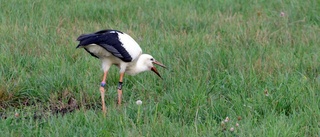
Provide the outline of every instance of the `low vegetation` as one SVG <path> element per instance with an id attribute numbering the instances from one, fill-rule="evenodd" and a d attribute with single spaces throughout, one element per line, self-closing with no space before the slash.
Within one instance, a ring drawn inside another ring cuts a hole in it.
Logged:
<path id="1" fill-rule="evenodd" d="M 232 0 L 218 1 L 171 0 L 159 1 L 146 0 L 120 1 L 108 1 L 98 0 L 94 1 L 76 0 L 63 1 L 21 0 L 0 1 L 0 38 L 0 132 L 2 136 L 320 136 L 320 118 L 319 96 L 320 84 L 320 26 L 320 2 L 315 0 L 307 1 L 298 0 L 286 1 L 236 1 Z M 102 115 L 99 88 L 102 76 L 100 61 L 92 57 L 83 50 L 75 49 L 77 45 L 76 38 L 81 34 L 94 32 L 102 29 L 118 29 L 131 35 L 141 46 L 145 53 L 149 53 L 166 65 L 169 69 L 158 69 L 163 77 L 163 81 L 151 73 L 143 73 L 136 76 L 125 76 L 124 83 L 123 106 L 116 106 L 117 97 L 116 88 L 119 76 L 118 69 L 113 66 L 108 75 L 106 92 L 107 116 Z M 136 100 L 142 100 L 141 106 L 136 104 Z"/>

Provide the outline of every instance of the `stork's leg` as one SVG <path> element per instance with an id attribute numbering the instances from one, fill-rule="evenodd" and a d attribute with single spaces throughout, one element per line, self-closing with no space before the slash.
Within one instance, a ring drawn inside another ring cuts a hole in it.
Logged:
<path id="1" fill-rule="evenodd" d="M 120 77 L 118 87 L 118 104 L 121 105 L 122 93 L 122 86 L 124 73 L 120 73 Z"/>
<path id="2" fill-rule="evenodd" d="M 105 88 L 104 88 L 106 84 L 106 78 L 108 71 L 105 71 L 103 77 L 100 87 L 101 98 L 102 102 L 102 110 L 105 115 L 106 113 L 106 109 L 105 102 L 104 97 L 105 99 Z"/>

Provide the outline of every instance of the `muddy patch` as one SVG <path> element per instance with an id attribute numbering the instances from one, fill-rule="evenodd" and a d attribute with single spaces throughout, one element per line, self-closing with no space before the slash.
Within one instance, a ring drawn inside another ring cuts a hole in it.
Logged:
<path id="1" fill-rule="evenodd" d="M 101 109 L 98 107 L 102 105 L 98 102 L 95 101 L 101 99 L 99 98 L 96 99 L 87 95 L 83 93 L 81 99 L 76 99 L 73 93 L 66 90 L 66 91 L 59 93 L 55 94 L 51 94 L 48 102 L 44 102 L 39 100 L 29 99 L 23 99 L 19 101 L 17 101 L 17 103 L 8 104 L 1 106 L 0 115 L 0 120 L 2 119 L 13 118 L 13 117 L 27 119 L 41 119 L 46 118 L 52 116 L 63 116 L 66 114 L 71 113 L 77 110 L 82 109 Z"/>

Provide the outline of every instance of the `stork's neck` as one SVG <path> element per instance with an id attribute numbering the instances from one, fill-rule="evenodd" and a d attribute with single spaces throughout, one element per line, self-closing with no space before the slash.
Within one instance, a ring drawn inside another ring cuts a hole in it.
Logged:
<path id="1" fill-rule="evenodd" d="M 141 54 L 136 61 L 129 63 L 131 64 L 127 67 L 125 72 L 130 75 L 134 75 L 148 70 L 150 69 L 144 64 L 144 60 L 141 58 Z"/>

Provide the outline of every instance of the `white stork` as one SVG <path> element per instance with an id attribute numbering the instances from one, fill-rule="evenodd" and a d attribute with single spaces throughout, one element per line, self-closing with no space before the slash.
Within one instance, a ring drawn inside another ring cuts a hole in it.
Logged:
<path id="1" fill-rule="evenodd" d="M 155 60 L 151 55 L 147 54 L 142 54 L 142 50 L 136 41 L 132 37 L 127 34 L 117 30 L 102 30 L 97 32 L 89 34 L 84 34 L 80 35 L 76 40 L 80 42 L 77 48 L 83 48 L 94 57 L 99 58 L 102 62 L 102 68 L 104 72 L 103 78 L 101 83 L 100 88 L 102 103 L 102 109 L 104 113 L 106 113 L 106 109 L 105 105 L 104 96 L 106 81 L 107 74 L 109 69 L 112 65 L 116 65 L 120 70 L 120 77 L 118 87 L 118 104 L 121 105 L 123 77 L 125 72 L 130 75 L 134 75 L 146 71 L 151 71 L 155 72 L 161 79 L 161 77 L 157 70 L 153 65 L 154 64 L 158 65 L 162 67 L 167 68 L 163 64 Z"/>

